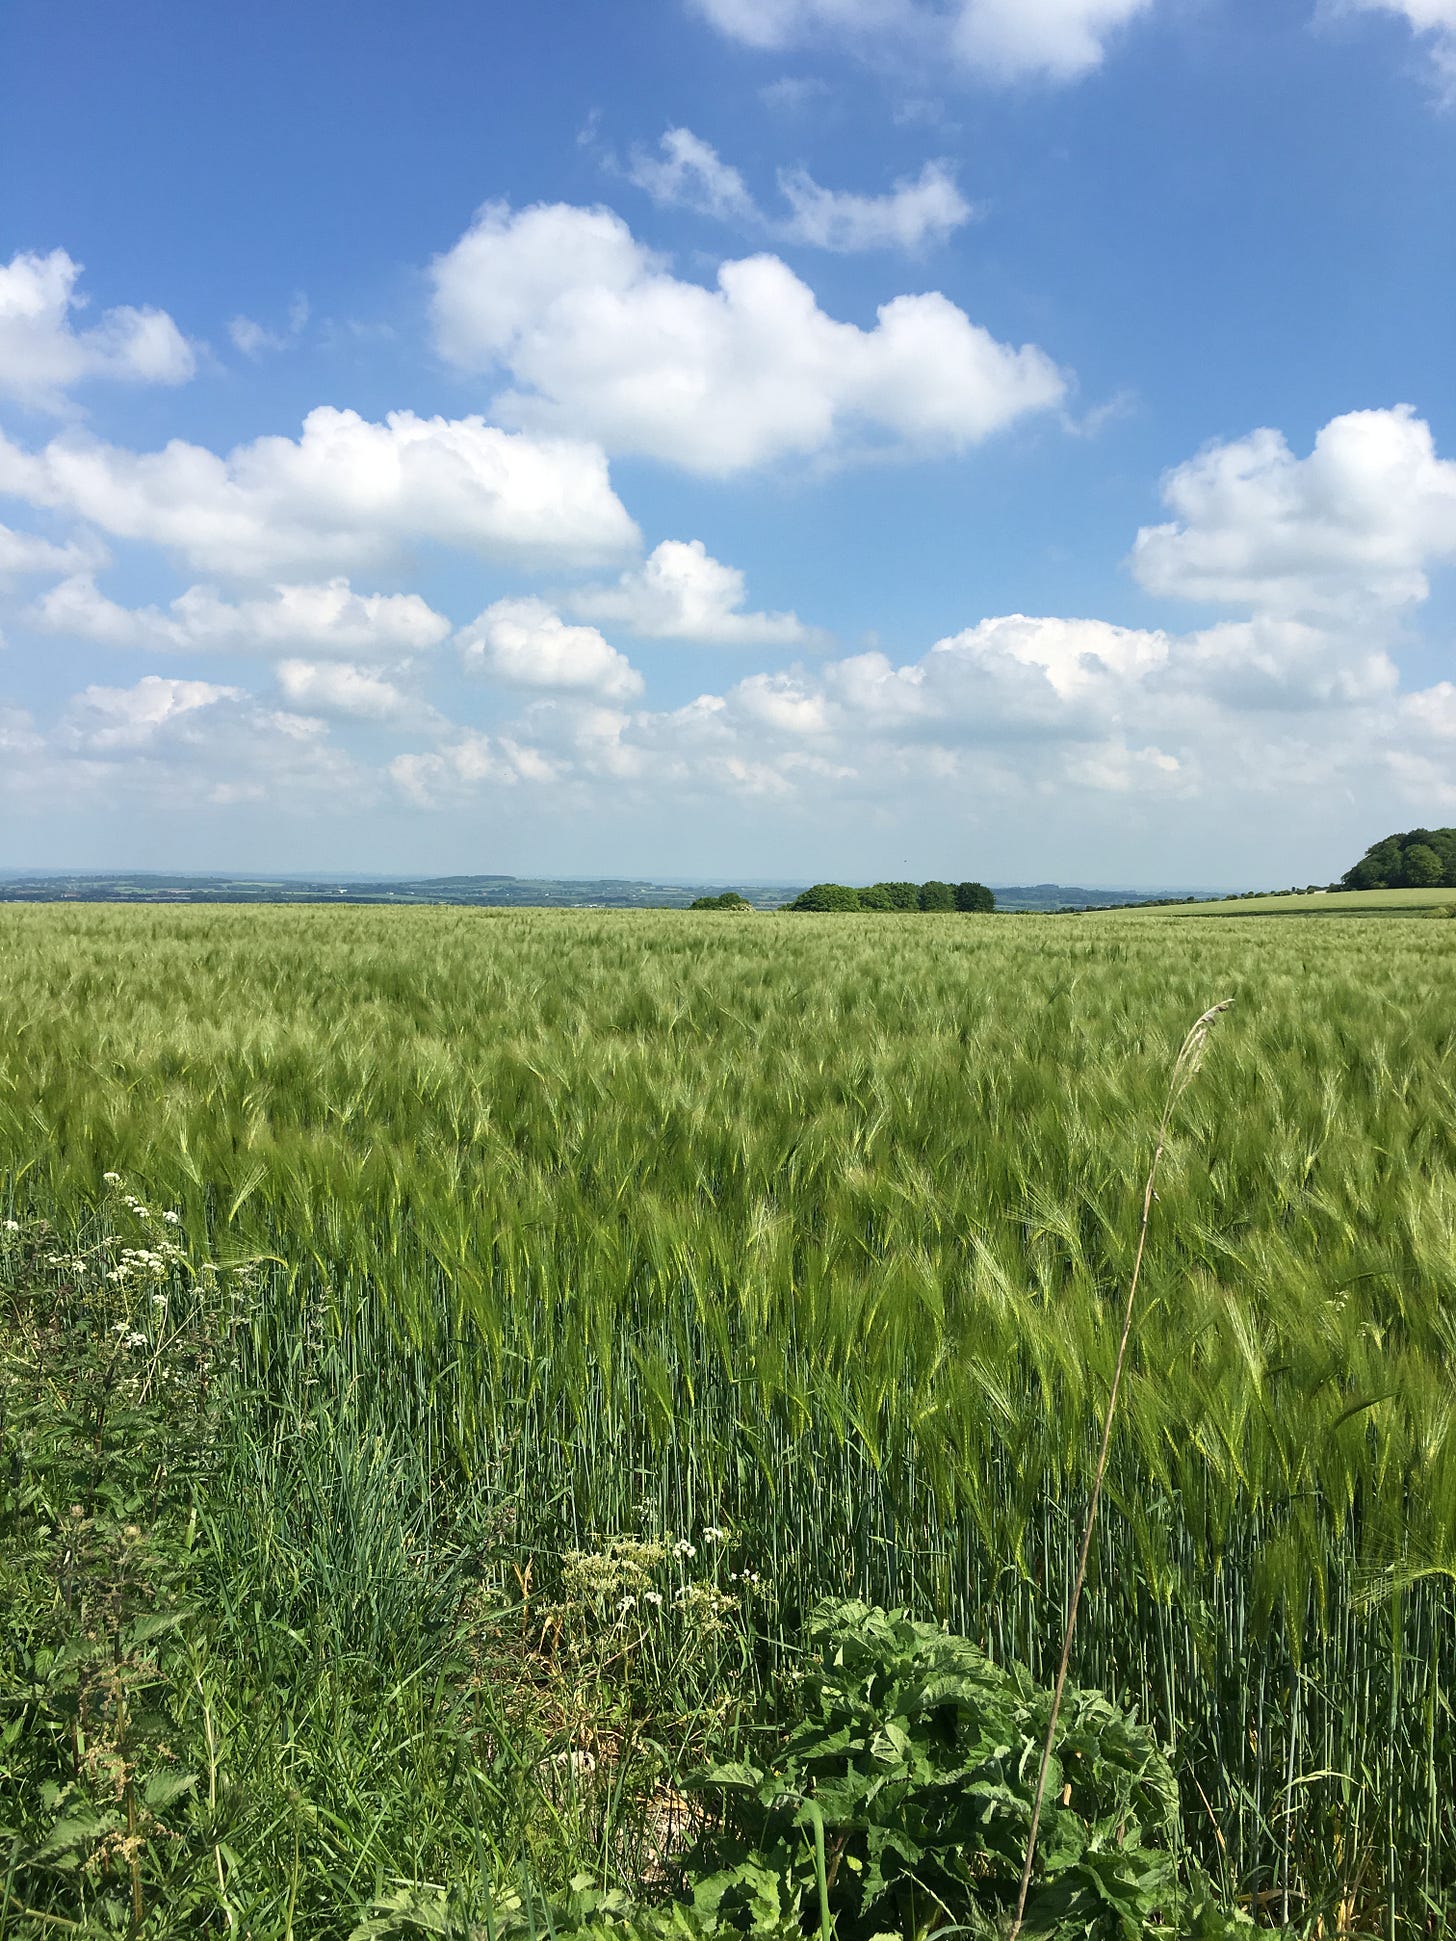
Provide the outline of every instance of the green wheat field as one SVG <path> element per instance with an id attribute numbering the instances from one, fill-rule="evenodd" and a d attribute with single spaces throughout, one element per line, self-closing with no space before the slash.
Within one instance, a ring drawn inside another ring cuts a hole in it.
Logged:
<path id="1" fill-rule="evenodd" d="M 403 1885 L 528 1875 L 546 1891 L 577 1874 L 640 1885 L 667 1837 L 682 1763 L 726 1739 L 821 1597 L 854 1595 L 948 1625 L 1047 1679 L 1054 1668 L 1167 1072 L 1193 1018 L 1230 996 L 1167 1149 L 1072 1673 L 1147 1719 L 1178 1773 L 1183 1839 L 1239 1906 L 1304 1934 L 1449 1935 L 1456 1901 L 1456 929 L 1427 921 L 969 918 L 89 906 L 0 908 L 0 1274 L 158 1232 L 235 1284 L 234 1404 L 199 1415 L 213 1491 L 184 1527 L 191 1610 L 167 1673 L 179 1792 L 136 1809 L 178 1830 L 94 1864 L 99 1820 L 73 1839 L 90 1686 L 56 1716 L 51 1792 L 16 1803 L 38 1735 L 42 1629 L 5 1628 L 1 1724 L 12 1859 L 0 1937 L 67 1932 L 348 1935 Z M 145 1455 L 126 1530 L 164 1515 L 167 1462 Z M 162 1252 L 155 1312 L 181 1316 L 187 1290 Z M 122 1560 L 113 1575 L 166 1604 L 168 1577 Z M 145 1357 L 161 1344 L 122 1299 L 115 1329 Z M 176 1376 L 207 1401 L 221 1349 Z"/>

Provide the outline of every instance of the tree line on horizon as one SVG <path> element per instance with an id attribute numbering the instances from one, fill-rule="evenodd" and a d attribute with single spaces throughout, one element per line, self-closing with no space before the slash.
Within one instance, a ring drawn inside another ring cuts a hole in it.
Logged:
<path id="1" fill-rule="evenodd" d="M 861 888 L 833 883 L 816 883 L 784 907 L 791 911 L 833 912 L 874 911 L 991 913 L 995 909 L 995 894 L 980 882 L 949 883 L 933 880 L 918 884 L 911 882 L 881 882 Z"/>
<path id="2" fill-rule="evenodd" d="M 834 883 L 815 883 L 791 901 L 781 906 L 784 910 L 837 913 L 862 911 L 991 913 L 995 908 L 994 892 L 979 882 L 947 883 L 934 880 L 919 884 L 911 882 L 882 882 L 861 888 Z M 688 906 L 693 910 L 751 910 L 754 906 L 736 890 L 699 897 Z"/>

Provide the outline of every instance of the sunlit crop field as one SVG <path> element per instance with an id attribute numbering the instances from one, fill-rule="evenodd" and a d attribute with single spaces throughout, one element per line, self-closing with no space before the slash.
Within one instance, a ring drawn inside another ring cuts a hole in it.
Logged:
<path id="1" fill-rule="evenodd" d="M 523 1558 L 617 1531 L 730 1527 L 762 1566 L 765 1645 L 818 1595 L 852 1590 L 942 1619 L 1044 1670 L 1054 1659 L 1166 1072 L 1188 1023 L 1215 999 L 1236 998 L 1179 1113 L 1156 1204 L 1142 1303 L 1074 1671 L 1148 1713 L 1180 1762 L 1188 1838 L 1244 1894 L 1335 1897 L 1433 1934 L 1456 1898 L 1456 1419 L 1451 1370 L 1456 1347 L 1456 928 L 1427 921 L 1271 923 L 1144 918 L 822 917 L 88 906 L 0 909 L 0 1148 L 14 1208 L 80 1215 L 115 1168 L 225 1257 L 269 1256 L 265 1326 L 278 1338 L 319 1298 L 362 1375 L 408 1418 L 442 1477 L 468 1471 L 520 1504 Z"/>
<path id="2" fill-rule="evenodd" d="M 1140 913 L 1151 918 L 1189 915 L 1230 917 L 1258 915 L 1345 917 L 1435 916 L 1456 907 L 1456 890 L 1448 888 L 1347 891 L 1340 890 L 1215 900 L 1193 906 L 1152 906 Z"/>

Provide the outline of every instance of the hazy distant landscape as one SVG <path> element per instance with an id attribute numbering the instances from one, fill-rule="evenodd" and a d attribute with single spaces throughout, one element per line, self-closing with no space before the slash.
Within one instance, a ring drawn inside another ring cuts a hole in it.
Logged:
<path id="1" fill-rule="evenodd" d="M 806 884 L 756 884 L 751 881 L 658 882 L 621 879 L 535 879 L 501 875 L 407 878 L 248 876 L 138 872 L 0 873 L 0 901 L 29 902 L 76 901 L 139 903 L 255 903 L 430 904 L 491 907 L 632 908 L 687 908 L 696 898 L 729 888 L 738 890 L 756 909 L 776 910 L 792 900 Z M 1045 883 L 1019 886 L 994 886 L 998 909 L 1009 912 L 1051 911 L 1069 907 L 1099 908 L 1189 894 L 1183 891 L 1094 889 Z"/>

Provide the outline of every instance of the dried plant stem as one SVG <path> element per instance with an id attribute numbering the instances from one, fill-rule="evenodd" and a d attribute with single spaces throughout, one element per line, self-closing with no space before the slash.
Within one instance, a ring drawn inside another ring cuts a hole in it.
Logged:
<path id="1" fill-rule="evenodd" d="M 1131 1333 L 1158 1172 L 1174 1109 L 1198 1067 L 1207 1035 L 1216 1019 L 1232 1006 L 1232 998 L 1211 1006 L 1191 1027 L 1174 1063 L 1144 1190 L 1139 1236 L 1124 1309 L 1117 1353 L 1103 1421 L 1101 1441 L 1070 1600 L 1048 1725 L 1034 1794 L 1025 1861 L 1009 1941 L 1018 1941 L 1030 1888 L 1042 1808 L 1078 1614 L 1105 1475 L 1118 1396 Z"/>

